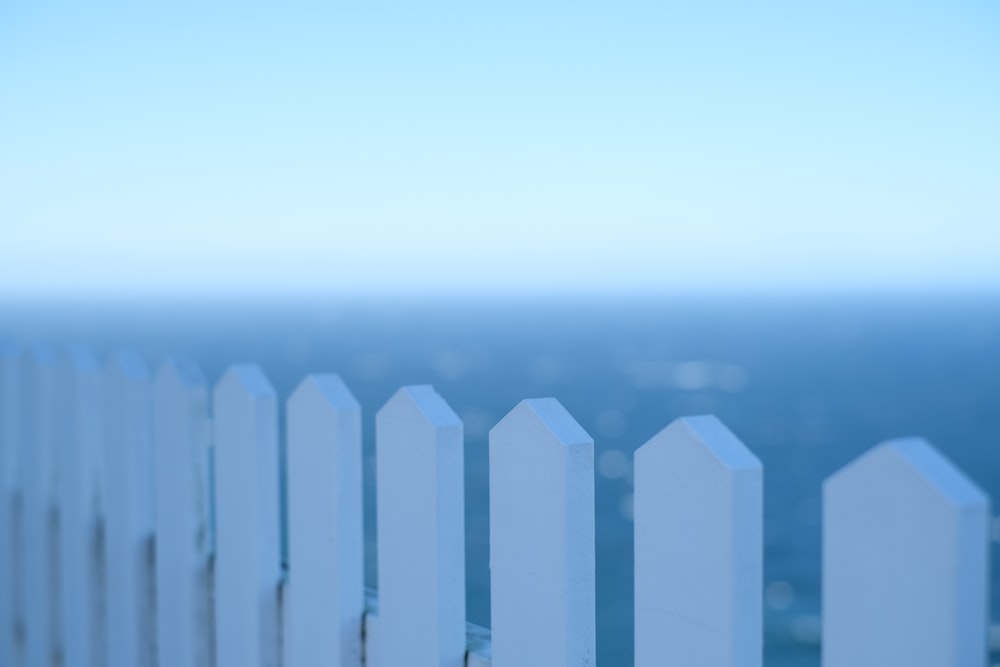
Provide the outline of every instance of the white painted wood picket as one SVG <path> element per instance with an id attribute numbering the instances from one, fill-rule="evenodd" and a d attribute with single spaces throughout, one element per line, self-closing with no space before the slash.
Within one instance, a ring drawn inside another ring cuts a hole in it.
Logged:
<path id="1" fill-rule="evenodd" d="M 259 367 L 234 365 L 212 389 L 193 362 L 168 358 L 152 374 L 136 353 L 117 352 L 102 364 L 87 347 L 22 346 L 0 339 L 0 665 L 15 667 L 477 667 L 594 667 L 596 663 L 594 441 L 556 399 L 523 400 L 489 433 L 492 632 L 465 624 L 464 425 L 444 399 L 428 386 L 405 386 L 389 399 L 376 416 L 376 488 L 379 591 L 374 599 L 364 593 L 361 407 L 338 375 L 309 375 L 287 401 L 285 435 L 279 433 L 279 397 Z M 912 438 L 880 445 L 829 478 L 824 486 L 822 651 L 824 667 L 982 667 L 986 665 L 991 501 L 927 442 Z M 763 467 L 749 449 L 714 416 L 677 418 L 635 454 L 635 666 L 759 667 L 762 663 Z"/>
<path id="2" fill-rule="evenodd" d="M 528 664 L 590 667 L 595 664 L 595 544 L 593 440 L 554 398 L 522 400 L 490 433 L 490 546 L 492 642 L 494 663 L 499 667 L 517 667 Z"/>
<path id="3" fill-rule="evenodd" d="M 155 457 L 156 525 L 156 591 L 157 665 L 212 666 L 214 653 L 214 617 L 211 560 L 213 549 L 211 514 L 210 424 L 208 409 L 208 386 L 199 368 L 191 361 L 171 358 L 161 364 L 155 377 L 153 422 Z"/>
<path id="4" fill-rule="evenodd" d="M 26 371 L 23 384 L 21 472 L 21 501 L 22 513 L 19 519 L 24 548 L 18 560 L 22 568 L 23 586 L 21 627 L 24 633 L 24 654 L 28 665 L 48 665 L 56 658 L 54 625 L 57 615 L 53 603 L 57 598 L 59 581 L 54 542 L 58 532 L 55 518 L 56 496 L 55 491 L 56 423 L 65 416 L 57 397 L 58 384 L 56 351 L 48 345 L 34 344 L 28 348 L 24 361 Z"/>
<path id="5" fill-rule="evenodd" d="M 634 523 L 635 537 L 635 663 L 637 667 L 680 664 L 735 667 L 760 667 L 762 658 L 762 542 L 763 470 L 757 458 L 715 417 L 703 416 L 676 420 L 636 451 L 635 459 Z"/>
<path id="6" fill-rule="evenodd" d="M 362 461 L 361 406 L 337 375 L 313 375 L 306 378 L 287 401 L 287 463 L 289 570 L 296 575 L 289 579 L 286 600 L 287 633 L 285 639 L 285 665 L 360 665 L 362 658 L 362 620 L 365 609 L 362 498 Z"/>
<path id="7" fill-rule="evenodd" d="M 21 644 L 19 633 L 22 595 L 19 584 L 20 566 L 18 559 L 21 549 L 21 536 L 16 527 L 21 495 L 22 475 L 20 466 L 23 398 L 21 362 L 22 351 L 11 341 L 0 339 L 0 665 L 14 665 L 21 661 L 15 649 Z"/>
<path id="8" fill-rule="evenodd" d="M 214 390 L 215 505 L 216 514 L 215 601 L 216 648 L 218 664 L 246 667 L 278 667 L 280 653 L 279 587 L 281 583 L 280 474 L 277 396 L 269 381 L 257 365 L 239 365 L 229 369 Z"/>
<path id="9" fill-rule="evenodd" d="M 155 567 L 153 544 L 155 503 L 154 462 L 152 436 L 151 376 L 146 365 L 134 351 L 123 351 L 113 354 L 106 367 L 105 392 L 104 475 L 106 555 L 107 645 L 108 667 L 153 667 L 155 649 L 153 624 Z"/>
<path id="10" fill-rule="evenodd" d="M 97 556 L 96 533 L 97 519 L 101 515 L 102 459 L 101 409 L 104 384 L 99 359 L 90 349 L 75 345 L 62 360 L 65 420 L 63 424 L 61 455 L 60 543 L 61 611 L 61 648 L 64 667 L 89 667 L 101 648 L 95 643 L 96 624 L 81 623 L 80 619 L 99 618 L 97 587 L 94 574 L 100 566 Z"/>
<path id="11" fill-rule="evenodd" d="M 988 498 L 923 439 L 904 439 L 882 444 L 828 479 L 824 485 L 823 656 L 827 667 L 874 667 L 887 664 L 914 665 L 982 665 L 988 630 L 983 618 L 988 605 L 988 585 L 990 515 Z"/>

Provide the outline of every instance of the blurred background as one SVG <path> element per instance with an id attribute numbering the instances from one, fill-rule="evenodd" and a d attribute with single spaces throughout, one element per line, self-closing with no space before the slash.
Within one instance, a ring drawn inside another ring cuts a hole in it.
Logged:
<path id="1" fill-rule="evenodd" d="M 339 371 L 366 408 L 366 474 L 371 492 L 374 412 L 403 383 L 432 383 L 466 421 L 469 620 L 489 625 L 486 431 L 521 399 L 546 394 L 558 397 L 596 439 L 599 663 L 607 667 L 631 665 L 631 452 L 678 415 L 715 412 L 766 464 L 766 654 L 769 667 L 818 665 L 820 480 L 886 437 L 925 435 L 996 499 L 1000 494 L 1000 7 L 990 2 L 699 3 L 609 2 L 407 3 L 81 3 L 9 1 L 0 5 L 0 333 L 24 340 L 88 340 L 101 352 L 129 344 L 155 363 L 168 352 L 192 356 L 213 382 L 232 361 L 259 361 L 284 396 L 309 371 Z M 368 582 L 376 583 L 374 543 L 368 548 Z M 1000 624 L 993 631 L 994 661 L 1000 663 Z M 373 538 L 375 513 L 369 501 L 366 519 Z M 993 592 L 993 616 L 1000 620 L 1000 594 Z"/>

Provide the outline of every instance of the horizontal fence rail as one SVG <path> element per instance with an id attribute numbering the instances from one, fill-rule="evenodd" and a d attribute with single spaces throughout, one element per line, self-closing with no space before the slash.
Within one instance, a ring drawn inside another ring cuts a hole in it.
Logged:
<path id="1" fill-rule="evenodd" d="M 259 366 L 235 365 L 212 387 L 194 362 L 170 358 L 151 370 L 135 352 L 115 352 L 104 362 L 85 345 L 65 348 L 0 340 L 0 666 L 34 667 L 596 667 L 594 440 L 554 398 L 527 399 L 513 408 L 489 433 L 489 510 L 492 631 L 467 624 L 465 605 L 464 440 L 462 420 L 430 385 L 402 387 L 375 416 L 378 593 L 364 591 L 361 406 L 338 375 L 308 375 L 287 400 L 282 434 L 279 396 Z M 989 498 L 926 441 L 911 439 L 884 442 L 826 480 L 823 491 L 822 650 L 824 667 L 982 667 L 986 664 L 991 506 Z M 677 418 L 636 451 L 634 460 L 635 666 L 760 667 L 762 665 L 763 467 L 749 448 L 712 415 Z"/>

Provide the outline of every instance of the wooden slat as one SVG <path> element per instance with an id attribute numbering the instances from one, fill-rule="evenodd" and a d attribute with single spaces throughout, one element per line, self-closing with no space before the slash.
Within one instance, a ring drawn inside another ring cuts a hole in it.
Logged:
<path id="1" fill-rule="evenodd" d="M 112 355 L 105 369 L 105 407 L 106 443 L 104 473 L 108 654 L 108 667 L 147 667 L 155 661 L 154 598 L 155 572 L 153 560 L 154 498 L 151 404 L 151 377 L 147 366 L 137 354 L 131 351 L 120 351 Z"/>
<path id="2" fill-rule="evenodd" d="M 762 531 L 763 471 L 760 461 L 714 416 L 702 416 L 677 419 L 636 451 L 634 468 L 635 610 L 635 667 L 663 665 L 697 665 L 703 667 L 759 667 L 762 663 Z"/>
<path id="3" fill-rule="evenodd" d="M 554 665 L 593 666 L 595 662 L 595 577 L 593 440 L 554 398 L 524 400 L 490 431 L 490 548 L 492 643 L 492 658 L 494 667 L 522 667 L 526 665 Z"/>
<path id="4" fill-rule="evenodd" d="M 209 667 L 213 666 L 214 614 L 212 607 L 213 592 L 210 586 L 211 529 L 210 522 L 211 484 L 209 466 L 210 428 L 207 384 L 198 366 L 189 360 L 169 358 L 160 365 L 155 379 L 153 418 L 156 481 L 157 645 L 159 666 L 180 665 L 191 667 Z"/>
<path id="5" fill-rule="evenodd" d="M 823 667 L 883 667 L 890 664 L 911 667 L 983 667 L 986 663 L 989 577 L 990 505 L 988 497 L 927 442 L 915 438 L 891 441 L 873 449 L 829 478 L 824 484 L 823 539 Z"/>
<path id="6" fill-rule="evenodd" d="M 91 613 L 95 607 L 93 573 L 99 565 L 93 561 L 95 554 L 93 543 L 96 530 L 100 480 L 98 474 L 102 464 L 102 424 L 101 415 L 103 379 L 99 362 L 93 351 L 81 344 L 69 348 L 62 365 L 61 380 L 64 384 L 67 418 L 63 425 L 60 467 L 60 522 L 61 636 L 62 664 L 66 667 L 88 667 L 93 664 L 95 634 L 100 631 Z"/>
<path id="7" fill-rule="evenodd" d="M 391 667 L 405 664 L 432 667 L 461 667 L 465 659 L 465 586 L 463 426 L 456 414 L 430 386 L 413 386 L 400 389 L 376 415 L 377 521 L 379 582 L 377 667 Z"/>
<path id="8" fill-rule="evenodd" d="M 23 571 L 25 580 L 24 611 L 25 656 L 26 666 L 46 665 L 55 658 L 54 621 L 57 614 L 57 555 L 55 549 L 56 522 L 55 471 L 58 420 L 65 418 L 59 407 L 57 355 L 52 346 L 35 344 L 29 347 L 24 370 L 24 429 L 22 442 L 23 502 Z"/>
<path id="9" fill-rule="evenodd" d="M 280 624 L 278 598 L 281 575 L 278 415 L 276 393 L 263 373 L 256 365 L 238 365 L 230 368 L 214 389 L 214 420 L 216 540 L 215 591 L 217 667 L 276 667 L 279 663 L 278 629 Z"/>
<path id="10" fill-rule="evenodd" d="M 289 567 L 286 601 L 285 667 L 308 667 L 312 665 L 360 667 L 362 658 L 361 625 L 364 608 L 364 548 L 362 497 L 361 410 L 357 400 L 337 375 L 311 375 L 302 382 L 287 402 L 287 438 L 286 449 Z"/>
<path id="11" fill-rule="evenodd" d="M 20 420 L 22 409 L 21 373 L 22 355 L 21 349 L 12 341 L 0 338 L 0 664 L 16 666 L 18 658 L 15 649 L 15 619 L 18 615 L 16 590 L 21 576 L 15 569 L 15 550 L 20 548 L 14 528 L 15 496 L 20 494 L 19 456 L 21 443 Z"/>

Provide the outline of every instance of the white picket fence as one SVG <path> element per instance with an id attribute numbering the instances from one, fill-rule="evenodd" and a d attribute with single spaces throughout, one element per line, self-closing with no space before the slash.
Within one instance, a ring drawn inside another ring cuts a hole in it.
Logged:
<path id="1" fill-rule="evenodd" d="M 429 385 L 402 388 L 376 414 L 378 598 L 366 602 L 363 569 L 361 407 L 337 375 L 309 375 L 287 401 L 284 452 L 279 427 L 279 398 L 257 365 L 232 366 L 212 390 L 195 364 L 169 358 L 153 373 L 132 353 L 116 353 L 103 363 L 86 348 L 58 349 L 1 343 L 0 356 L 0 664 L 15 667 L 486 667 L 595 667 L 595 529 L 593 440 L 554 398 L 521 401 L 489 434 L 492 633 L 465 624 L 463 422 Z M 825 667 L 981 667 L 986 663 L 990 507 L 988 498 L 926 442 L 914 439 L 885 442 L 828 479 L 824 488 L 822 650 Z M 701 416 L 677 419 L 637 450 L 634 463 L 635 593 L 635 667 L 760 667 L 762 660 L 762 465 L 717 418 Z"/>

